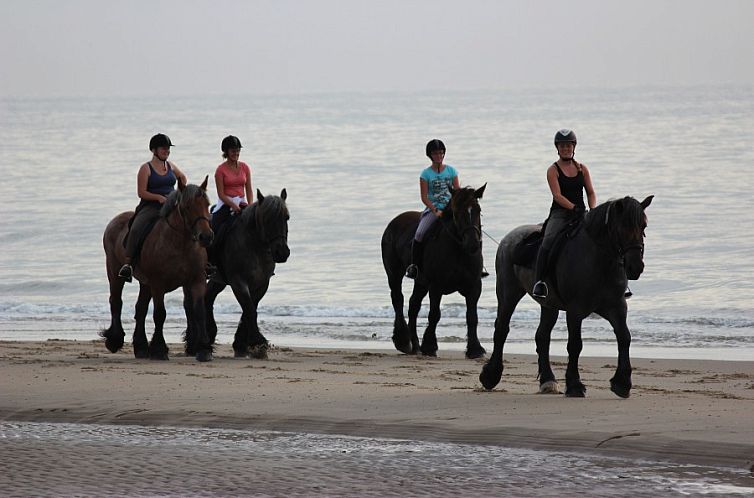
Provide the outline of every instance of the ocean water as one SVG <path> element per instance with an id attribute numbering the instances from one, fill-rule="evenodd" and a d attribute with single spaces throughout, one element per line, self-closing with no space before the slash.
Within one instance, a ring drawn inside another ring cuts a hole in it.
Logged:
<path id="1" fill-rule="evenodd" d="M 0 456 L 4 469 L 0 481 L 3 491 L 13 496 L 372 496 L 476 496 L 561 497 L 754 496 L 754 478 L 748 470 L 615 457 L 585 453 L 534 450 L 477 445 L 310 434 L 206 428 L 152 427 L 121 425 L 23 423 L 0 422 Z"/>
<path id="2" fill-rule="evenodd" d="M 101 237 L 110 218 L 136 206 L 135 177 L 138 166 L 151 157 L 146 143 L 154 132 L 168 133 L 176 145 L 170 157 L 197 184 L 221 162 L 219 142 L 227 133 L 238 135 L 244 144 L 241 159 L 252 165 L 254 186 L 266 194 L 288 190 L 291 258 L 278 268 L 260 308 L 261 331 L 275 344 L 390 349 L 392 311 L 378 244 L 385 225 L 399 212 L 420 207 L 417 176 L 427 164 L 423 145 L 434 136 L 444 140 L 448 148 L 446 161 L 459 169 L 462 185 L 488 185 L 482 203 L 485 261 L 492 271 L 497 240 L 518 225 L 543 220 L 550 204 L 544 169 L 556 158 L 551 136 L 561 127 L 572 127 L 579 136 L 577 158 L 590 166 L 599 202 L 615 197 L 656 195 L 648 214 L 644 275 L 631 285 L 635 296 L 628 302 L 633 356 L 687 358 L 754 359 L 754 203 L 750 170 L 754 160 L 750 131 L 754 128 L 754 87 L 719 86 L 604 89 L 600 88 L 426 93 L 368 93 L 273 96 L 223 95 L 172 98 L 48 99 L 0 99 L 0 196 L 6 207 L 0 221 L 0 339 L 93 339 L 109 322 L 108 291 Z M 444 297 L 439 332 L 440 350 L 464 348 L 464 308 L 461 296 Z M 533 353 L 538 314 L 537 304 L 525 297 L 514 316 L 508 350 Z M 615 355 L 614 335 L 606 321 L 596 318 L 584 322 L 585 355 Z M 490 272 L 479 305 L 482 344 L 491 345 L 495 310 L 495 275 Z M 218 299 L 219 342 L 231 342 L 240 309 L 228 290 Z M 180 292 L 168 296 L 167 340 L 179 341 L 184 325 Z M 131 283 L 124 294 L 124 325 L 130 330 L 137 286 Z M 566 325 L 560 322 L 553 335 L 553 354 L 565 354 Z"/>

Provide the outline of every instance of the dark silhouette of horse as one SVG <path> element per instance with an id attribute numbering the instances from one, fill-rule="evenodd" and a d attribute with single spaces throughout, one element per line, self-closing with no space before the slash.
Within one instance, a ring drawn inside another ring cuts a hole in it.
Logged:
<path id="1" fill-rule="evenodd" d="M 204 361 L 211 351 L 205 328 L 204 298 L 206 291 L 205 269 L 207 260 L 206 250 L 213 238 L 209 220 L 209 201 L 206 193 L 207 181 L 206 177 L 201 185 L 185 185 L 179 180 L 178 189 L 170 194 L 161 210 L 159 219 L 144 241 L 138 262 L 134 268 L 134 276 L 139 282 L 140 287 L 135 312 L 135 329 L 133 337 L 134 354 L 137 358 L 168 359 L 168 349 L 163 336 L 163 327 L 166 315 L 164 300 L 164 294 L 183 286 L 185 314 L 189 324 L 198 334 L 197 360 Z M 111 323 L 109 328 L 101 332 L 108 350 L 114 353 L 123 347 L 125 334 L 121 322 L 122 292 L 125 281 L 117 276 L 125 258 L 124 240 L 133 211 L 118 214 L 106 227 L 103 238 L 110 292 Z M 145 321 L 150 299 L 154 305 L 153 317 L 155 328 L 151 342 L 146 342 Z"/>
<path id="2" fill-rule="evenodd" d="M 550 365 L 549 354 L 551 332 L 558 318 L 559 310 L 566 311 L 568 334 L 568 363 L 566 373 L 566 397 L 585 397 L 586 388 L 580 380 L 578 361 L 582 348 L 581 325 L 583 320 L 592 313 L 596 313 L 610 322 L 616 336 L 618 348 L 618 362 L 615 374 L 611 381 L 611 390 L 620 397 L 628 398 L 632 385 L 629 352 L 631 336 L 626 323 L 627 307 L 624 295 L 628 279 L 637 280 L 644 270 L 644 233 L 647 223 L 645 211 L 654 197 L 650 196 L 640 202 L 631 197 L 608 201 L 598 206 L 587 214 L 583 223 L 564 245 L 552 263 L 547 282 L 550 293 L 546 299 L 537 299 L 541 307 L 540 322 L 536 332 L 540 393 L 559 393 L 559 389 Z M 500 243 L 496 259 L 498 309 L 495 324 L 493 353 L 478 377 L 486 389 L 493 389 L 500 381 L 503 370 L 503 347 L 508 335 L 511 317 L 520 299 L 533 288 L 534 270 L 514 263 L 514 253 L 518 244 L 541 227 L 537 225 L 525 225 L 512 230 Z"/>
<path id="3" fill-rule="evenodd" d="M 267 339 L 259 331 L 257 320 L 257 310 L 258 304 L 267 291 L 270 279 L 274 272 L 276 263 L 285 263 L 291 253 L 287 243 L 289 214 L 286 204 L 287 193 L 284 188 L 279 196 L 265 196 L 257 189 L 257 201 L 244 209 L 240 215 L 236 215 L 229 226 L 220 230 L 225 232 L 217 254 L 218 274 L 209 281 L 205 300 L 208 336 L 211 344 L 215 342 L 217 330 L 213 309 L 214 302 L 218 294 L 229 284 L 242 310 L 242 314 L 234 338 L 233 347 L 236 358 L 250 356 L 258 358 L 266 357 L 269 346 Z M 186 334 L 186 352 L 190 354 L 197 348 L 197 341 L 190 327 Z"/>
<path id="4" fill-rule="evenodd" d="M 467 187 L 452 191 L 451 200 L 442 217 L 424 239 L 423 264 L 416 281 L 409 302 L 409 321 L 407 326 L 403 311 L 404 299 L 402 291 L 402 280 L 410 260 L 411 244 L 422 213 L 415 211 L 404 212 L 393 219 L 383 233 L 381 244 L 383 265 L 388 279 L 395 316 L 392 340 L 396 349 L 404 353 L 436 356 L 437 348 L 436 327 L 440 319 L 440 303 L 443 295 L 459 292 L 466 300 L 467 343 L 466 358 L 477 358 L 486 354 L 477 337 L 477 303 L 481 293 L 482 264 L 481 209 L 478 201 L 483 195 L 486 184 L 477 190 Z M 430 308 L 427 327 L 420 347 L 417 333 L 417 317 L 423 299 L 428 293 L 430 297 Z"/>

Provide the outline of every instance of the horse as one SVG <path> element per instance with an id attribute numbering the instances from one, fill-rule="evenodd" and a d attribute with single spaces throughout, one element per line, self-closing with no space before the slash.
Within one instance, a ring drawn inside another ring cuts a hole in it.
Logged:
<path id="1" fill-rule="evenodd" d="M 207 181 L 207 176 L 201 185 L 185 184 L 179 179 L 178 188 L 168 196 L 160 211 L 160 215 L 153 228 L 145 238 L 138 262 L 134 267 L 134 276 L 139 282 L 139 292 L 135 310 L 135 329 L 133 337 L 134 357 L 167 360 L 169 351 L 163 336 L 163 327 L 166 316 L 164 295 L 179 287 L 183 287 L 185 312 L 189 324 L 201 338 L 196 357 L 200 361 L 205 361 L 210 351 L 205 325 L 204 298 L 206 291 L 205 269 L 207 261 L 206 250 L 213 238 L 209 217 L 209 201 L 206 193 Z M 125 260 L 124 239 L 128 231 L 128 222 L 134 213 L 130 211 L 121 213 L 111 220 L 105 230 L 103 238 L 110 295 L 111 322 L 109 327 L 100 333 L 108 350 L 114 354 L 123 347 L 125 334 L 121 322 L 122 292 L 125 281 L 118 277 L 118 272 Z M 155 327 L 151 342 L 147 342 L 145 320 L 151 298 L 154 304 L 153 317 Z"/>
<path id="2" fill-rule="evenodd" d="M 631 387 L 631 367 L 629 353 L 631 337 L 626 323 L 627 307 L 625 295 L 627 280 L 638 280 L 644 269 L 644 240 L 647 221 L 645 211 L 654 198 L 650 195 L 641 202 L 629 196 L 606 202 L 589 211 L 580 227 L 570 236 L 552 262 L 547 283 L 550 291 L 546 299 L 536 299 L 541 307 L 540 322 L 535 335 L 541 393 L 560 394 L 559 387 L 550 366 L 549 353 L 551 332 L 558 318 L 559 310 L 565 310 L 568 332 L 568 358 L 565 395 L 569 397 L 585 397 L 586 388 L 579 378 L 578 361 L 582 348 L 581 325 L 583 320 L 593 312 L 607 320 L 613 328 L 618 348 L 618 362 L 616 371 L 610 382 L 611 390 L 621 398 L 629 398 Z M 534 270 L 516 263 L 514 254 L 517 246 L 534 232 L 541 229 L 541 225 L 523 225 L 509 232 L 500 243 L 496 257 L 496 290 L 498 306 L 494 332 L 494 351 L 478 377 L 486 390 L 492 390 L 501 379 L 503 368 L 503 348 L 508 335 L 511 316 L 522 297 L 532 289 L 534 281 Z"/>
<path id="3" fill-rule="evenodd" d="M 471 359 L 481 357 L 486 354 L 477 337 L 477 303 L 481 293 L 481 281 L 483 269 L 481 231 L 481 209 L 478 201 L 482 198 L 486 185 L 476 190 L 470 187 L 451 190 L 451 200 L 441 218 L 425 237 L 423 252 L 423 267 L 414 282 L 412 294 L 409 300 L 409 321 L 407 326 L 403 313 L 404 299 L 402 291 L 402 281 L 410 261 L 411 246 L 421 213 L 417 211 L 404 212 L 392 219 L 385 229 L 381 241 L 382 259 L 391 293 L 391 299 L 395 315 L 392 340 L 396 349 L 406 354 L 422 354 L 426 356 L 437 356 L 436 328 L 441 316 L 440 308 L 441 296 L 457 292 L 465 297 L 466 305 L 467 340 L 466 357 Z M 420 346 L 417 334 L 417 316 L 423 300 L 428 292 L 431 300 L 427 326 Z"/>
<path id="4" fill-rule="evenodd" d="M 277 263 L 285 263 L 291 254 L 287 243 L 289 212 L 286 205 L 287 192 L 283 188 L 279 197 L 274 195 L 264 196 L 257 188 L 257 201 L 243 210 L 227 227 L 220 230 L 225 232 L 217 254 L 218 274 L 209 281 L 205 298 L 205 308 L 207 320 L 207 332 L 211 345 L 215 342 L 217 330 L 213 309 L 216 297 L 229 285 L 242 309 L 242 315 L 236 330 L 233 345 L 234 357 L 266 358 L 269 344 L 259 330 L 257 319 L 257 305 L 266 293 Z M 191 354 L 199 343 L 190 327 L 185 336 L 187 354 Z"/>

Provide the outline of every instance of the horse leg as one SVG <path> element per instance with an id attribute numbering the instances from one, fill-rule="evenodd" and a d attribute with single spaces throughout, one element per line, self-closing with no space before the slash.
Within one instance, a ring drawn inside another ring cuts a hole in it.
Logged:
<path id="1" fill-rule="evenodd" d="M 153 317 L 155 328 L 152 338 L 149 344 L 149 353 L 150 359 L 157 360 L 168 360 L 168 348 L 165 342 L 163 334 L 163 328 L 166 316 L 166 311 L 164 303 L 164 294 L 161 292 L 153 292 L 152 297 L 154 309 L 153 312 Z"/>
<path id="2" fill-rule="evenodd" d="M 251 345 L 250 341 L 251 337 L 251 324 L 256 322 L 256 314 L 257 316 L 256 304 L 251 297 L 248 285 L 234 281 L 231 286 L 234 294 L 238 302 L 242 309 L 242 315 L 234 338 L 233 347 L 235 357 L 245 357 L 249 355 Z"/>
<path id="3" fill-rule="evenodd" d="M 136 305 L 134 318 L 135 322 L 135 328 L 132 341 L 135 358 L 144 359 L 149 357 L 149 346 L 146 334 L 145 323 L 151 297 L 151 291 L 148 286 L 140 283 L 139 292 Z"/>
<path id="4" fill-rule="evenodd" d="M 551 367 L 549 355 L 552 330 L 558 318 L 558 310 L 542 306 L 540 308 L 540 321 L 535 336 L 536 349 L 538 357 L 538 372 L 540 384 L 539 393 L 546 394 L 560 394 L 559 387 Z"/>
<path id="5" fill-rule="evenodd" d="M 586 388 L 581 381 L 578 367 L 579 357 L 583 347 L 582 334 L 581 332 L 582 318 L 571 313 L 567 313 L 568 341 L 567 345 L 568 355 L 568 364 L 566 372 L 566 390 L 565 395 L 568 397 L 585 397 L 586 392 Z"/>
<path id="6" fill-rule="evenodd" d="M 216 344 L 217 326 L 214 315 L 214 303 L 216 298 L 225 288 L 227 284 L 210 280 L 207 285 L 207 291 L 205 297 L 205 311 L 207 336 L 210 344 Z"/>
<path id="7" fill-rule="evenodd" d="M 610 381 L 612 391 L 617 395 L 623 398 L 628 398 L 632 387 L 631 376 L 632 370 L 629 353 L 631 340 L 631 335 L 626 323 L 626 311 L 625 306 L 619 311 L 615 312 L 607 317 L 613 327 L 617 342 L 618 348 L 618 363 L 615 375 Z"/>
<path id="8" fill-rule="evenodd" d="M 211 361 L 213 350 L 206 332 L 205 321 L 205 293 L 206 285 L 203 279 L 190 286 L 184 286 L 184 307 L 190 331 L 192 329 L 193 347 L 196 359 L 201 362 Z"/>
<path id="9" fill-rule="evenodd" d="M 494 326 L 493 347 L 493 352 L 488 362 L 483 366 L 479 379 L 485 389 L 491 390 L 499 383 L 504 369 L 503 358 L 503 350 L 510 328 L 510 322 L 512 315 L 525 292 L 514 280 L 506 281 L 504 276 L 499 273 L 496 288 L 498 303 L 497 313 Z"/>
<path id="10" fill-rule="evenodd" d="M 409 354 L 418 354 L 420 350 L 420 346 L 417 331 L 417 318 L 423 300 L 428 292 L 428 288 L 415 281 L 411 297 L 409 299 L 409 320 L 408 325 L 411 343 L 411 350 Z"/>
<path id="11" fill-rule="evenodd" d="M 402 291 L 403 272 L 389 275 L 388 281 L 390 289 L 391 300 L 395 315 L 392 338 L 393 343 L 395 348 L 399 351 L 406 354 L 410 354 L 414 353 L 411 338 L 404 314 L 404 297 Z"/>
<path id="12" fill-rule="evenodd" d="M 122 310 L 122 292 L 125 282 L 113 274 L 112 276 L 108 265 L 108 274 L 110 293 L 109 300 L 111 316 L 111 322 L 109 327 L 99 334 L 105 339 L 105 346 L 112 354 L 118 351 L 124 346 L 124 341 L 125 333 L 122 326 L 121 316 Z"/>
<path id="13" fill-rule="evenodd" d="M 436 327 L 441 317 L 440 304 L 443 295 L 439 292 L 430 290 L 429 294 L 430 300 L 430 309 L 428 315 L 428 325 L 423 336 L 421 346 L 421 353 L 425 356 L 437 356 L 437 348 Z"/>
<path id="14" fill-rule="evenodd" d="M 482 358 L 486 352 L 480 343 L 478 338 L 477 331 L 478 320 L 477 307 L 478 300 L 481 293 L 481 280 L 478 285 L 470 293 L 465 296 L 466 304 L 467 341 L 467 346 L 465 354 L 466 358 L 471 359 Z"/>
<path id="15" fill-rule="evenodd" d="M 263 285 L 250 293 L 252 306 L 249 314 L 247 318 L 249 322 L 247 325 L 249 346 L 249 353 L 251 358 L 262 359 L 266 359 L 270 344 L 261 332 L 258 325 L 258 304 L 267 292 L 268 285 Z"/>

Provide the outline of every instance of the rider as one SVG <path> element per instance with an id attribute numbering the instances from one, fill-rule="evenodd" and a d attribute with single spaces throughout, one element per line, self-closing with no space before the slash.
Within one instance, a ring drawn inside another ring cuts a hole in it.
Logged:
<path id="1" fill-rule="evenodd" d="M 240 140 L 235 136 L 229 135 L 223 139 L 221 145 L 222 155 L 226 160 L 216 168 L 214 177 L 218 196 L 218 201 L 213 209 L 211 222 L 213 231 L 217 233 L 222 224 L 233 214 L 240 213 L 243 208 L 253 201 L 253 194 L 250 168 L 246 163 L 239 161 L 240 154 L 242 146 Z"/>
<path id="2" fill-rule="evenodd" d="M 582 218 L 585 214 L 585 206 L 582 191 L 586 191 L 589 209 L 596 207 L 596 195 L 592 185 L 591 177 L 588 168 L 574 159 L 575 148 L 577 143 L 576 134 L 570 129 L 561 129 L 555 134 L 554 143 L 560 158 L 547 169 L 547 181 L 552 194 L 553 200 L 542 243 L 538 254 L 535 272 L 536 282 L 532 291 L 532 296 L 540 298 L 546 298 L 548 294 L 547 285 L 544 281 L 544 274 L 551 249 L 560 231 L 573 219 L 577 217 Z"/>
<path id="3" fill-rule="evenodd" d="M 451 189 L 460 189 L 459 177 L 454 167 L 443 163 L 446 151 L 444 143 L 438 139 L 433 139 L 426 144 L 426 154 L 432 164 L 421 172 L 419 182 L 420 186 L 421 200 L 426 207 L 421 215 L 412 245 L 411 262 L 406 271 L 406 276 L 413 279 L 417 278 L 421 263 L 421 259 L 423 251 L 422 242 L 425 235 L 434 222 L 442 216 L 444 210 L 450 201 L 451 195 Z"/>
<path id="4" fill-rule="evenodd" d="M 180 179 L 184 184 L 188 183 L 186 177 L 174 163 L 169 163 L 168 158 L 173 144 L 167 135 L 159 133 L 150 138 L 149 148 L 153 155 L 151 161 L 142 164 L 137 174 L 137 195 L 141 199 L 130 221 L 126 244 L 126 253 L 125 264 L 121 267 L 118 276 L 131 283 L 133 274 L 132 261 L 137 246 L 145 228 L 158 218 L 162 204 L 166 201 L 167 196 L 174 190 L 177 179 Z"/>

